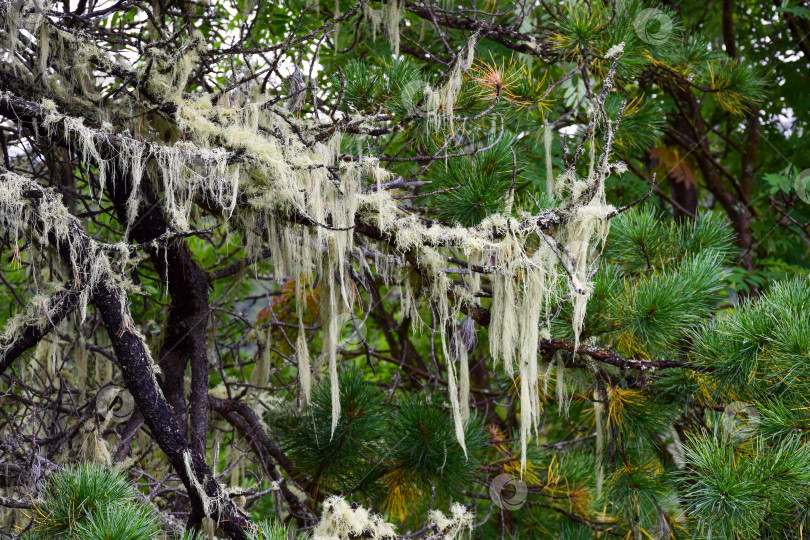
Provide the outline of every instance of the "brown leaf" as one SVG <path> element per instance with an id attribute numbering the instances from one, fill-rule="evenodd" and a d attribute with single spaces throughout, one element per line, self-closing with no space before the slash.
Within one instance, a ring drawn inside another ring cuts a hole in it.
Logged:
<path id="1" fill-rule="evenodd" d="M 649 150 L 649 157 L 656 160 L 669 176 L 677 183 L 685 182 L 689 186 L 697 186 L 697 177 L 684 158 L 680 158 L 678 149 L 674 147 L 657 147 Z"/>

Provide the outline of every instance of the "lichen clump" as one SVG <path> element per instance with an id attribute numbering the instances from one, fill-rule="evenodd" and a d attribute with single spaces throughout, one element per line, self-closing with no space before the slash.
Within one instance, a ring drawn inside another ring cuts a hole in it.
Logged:
<path id="1" fill-rule="evenodd" d="M 392 540 L 397 538 L 395 527 L 384 520 L 381 516 L 373 514 L 357 504 L 350 504 L 341 497 L 333 496 L 325 501 L 323 505 L 324 510 L 321 520 L 313 532 L 313 540 L 346 540 L 350 538 L 362 537 L 377 540 Z"/>
<path id="2" fill-rule="evenodd" d="M 459 503 L 454 503 L 450 510 L 451 514 L 449 517 L 438 510 L 432 510 L 429 515 L 429 520 L 435 533 L 427 538 L 429 540 L 453 540 L 459 538 L 465 530 L 471 530 L 474 523 L 474 515 Z"/>
<path id="3" fill-rule="evenodd" d="M 604 203 L 604 177 L 610 172 L 606 157 L 612 141 L 607 141 L 605 155 L 597 159 L 592 138 L 588 177 L 578 178 L 573 165 L 553 183 L 558 193 L 565 192 L 572 202 L 566 210 L 548 212 L 546 216 L 494 214 L 475 227 L 448 226 L 429 222 L 403 210 L 383 186 L 392 176 L 374 157 L 343 155 L 339 149 L 344 135 L 328 124 L 299 118 L 285 109 L 267 105 L 266 97 L 251 95 L 243 107 L 233 107 L 225 96 L 179 94 L 206 43 L 196 34 L 175 55 L 153 51 L 147 55 L 157 76 L 147 88 L 175 104 L 176 141 L 139 139 L 126 132 L 112 137 L 106 130 L 91 128 L 85 120 L 60 113 L 53 102 L 43 103 L 47 131 L 61 130 L 87 162 L 96 164 L 98 183 L 102 190 L 109 175 L 124 171 L 131 176 L 132 194 L 127 204 L 127 233 L 137 214 L 140 182 L 149 180 L 159 188 L 172 227 L 179 232 L 192 229 L 192 207 L 201 206 L 240 231 L 251 256 L 269 246 L 273 254 L 274 272 L 280 282 L 296 276 L 319 276 L 324 350 L 331 385 L 333 434 L 339 418 L 338 357 L 341 326 L 349 317 L 354 296 L 349 275 L 352 265 L 367 267 L 372 263 L 387 284 L 402 287 L 402 312 L 419 324 L 418 298 L 423 297 L 431 304 L 448 374 L 448 389 L 458 443 L 465 449 L 464 425 L 469 416 L 469 380 L 467 351 L 459 338 L 461 313 L 480 308 L 481 276 L 473 272 L 463 287 L 444 271 L 452 253 L 474 264 L 486 264 L 492 287 L 490 353 L 510 376 L 520 375 L 521 429 L 524 468 L 526 441 L 541 419 L 537 346 L 541 326 L 548 326 L 551 310 L 560 301 L 561 279 L 566 279 L 574 308 L 573 329 L 577 344 L 589 293 L 590 268 L 605 237 L 612 208 Z M 472 64 L 477 34 L 472 35 L 439 88 L 425 88 L 425 115 L 431 130 L 453 127 L 455 102 L 461 87 L 463 74 Z M 305 402 L 310 398 L 310 370 L 320 362 L 310 360 L 303 323 L 303 290 L 296 289 L 300 333 L 296 343 L 300 385 Z M 0 186 L 0 211 L 14 234 L 25 205 L 12 181 Z M 368 242 L 378 252 L 401 262 L 395 264 L 370 256 L 354 246 L 354 229 L 360 223 L 377 228 L 380 238 Z M 384 4 L 384 14 L 366 10 L 375 25 L 384 21 L 394 48 L 400 7 L 398 0 Z M 98 257 L 87 290 L 103 275 L 122 275 L 108 271 L 109 259 Z M 557 240 L 545 235 L 551 225 L 558 225 L 567 258 L 560 256 Z M 418 280 L 400 269 L 405 257 L 414 265 Z M 126 268 L 127 249 L 122 250 L 116 268 Z M 69 217 L 60 215 L 49 226 L 63 227 Z M 264 372 L 258 370 L 254 384 L 261 385 Z"/>

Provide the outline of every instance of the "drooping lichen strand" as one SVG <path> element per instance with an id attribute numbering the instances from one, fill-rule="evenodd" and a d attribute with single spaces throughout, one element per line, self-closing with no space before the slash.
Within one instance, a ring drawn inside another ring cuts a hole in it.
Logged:
<path id="1" fill-rule="evenodd" d="M 269 326 L 265 335 L 265 340 L 260 349 L 260 353 L 256 360 L 250 381 L 251 385 L 258 387 L 264 387 L 267 383 L 270 375 L 272 334 L 272 326 Z"/>
<path id="2" fill-rule="evenodd" d="M 468 353 L 467 348 L 458 335 L 456 341 L 456 350 L 460 365 L 459 399 L 460 415 L 462 423 L 466 423 L 470 416 L 470 379 Z"/>
<path id="3" fill-rule="evenodd" d="M 467 455 L 466 444 L 464 433 L 464 418 L 462 417 L 459 399 L 459 392 L 456 383 L 455 367 L 453 361 L 453 356 L 446 354 L 448 379 L 448 388 L 452 413 L 454 421 L 455 434 L 458 441 L 466 456 Z"/>
<path id="4" fill-rule="evenodd" d="M 188 478 L 190 483 L 201 503 L 205 515 L 207 516 L 212 515 L 212 511 L 217 505 L 217 500 L 206 493 L 204 484 L 199 480 L 193 465 L 191 452 L 187 450 L 183 452 L 183 460 L 185 468 L 185 473 Z"/>
<path id="5" fill-rule="evenodd" d="M 363 7 L 364 15 L 371 23 L 373 31 L 373 38 L 376 39 L 376 34 L 384 27 L 389 39 L 389 43 L 394 57 L 399 56 L 400 37 L 399 26 L 402 16 L 402 0 L 388 0 L 383 3 L 382 8 L 378 10 L 373 8 L 366 3 Z"/>
<path id="6" fill-rule="evenodd" d="M 296 357 L 298 368 L 299 383 L 304 400 L 307 405 L 310 401 L 311 389 L 310 357 L 307 343 L 306 330 L 303 320 L 305 300 L 305 289 L 302 283 L 303 276 L 299 276 L 295 281 L 296 310 L 298 321 L 298 335 L 296 341 Z"/>
<path id="7" fill-rule="evenodd" d="M 40 48 L 39 65 L 40 73 L 45 74 L 48 68 L 48 61 L 50 53 L 50 36 L 49 25 L 45 24 L 42 24 L 39 29 Z"/>
<path id="8" fill-rule="evenodd" d="M 614 208 L 599 203 L 580 207 L 575 210 L 566 230 L 566 246 L 576 265 L 571 273 L 570 286 L 573 306 L 572 323 L 575 339 L 575 351 L 578 346 L 588 300 L 592 291 L 590 280 L 590 273 L 589 262 L 593 260 L 597 246 L 602 244 L 607 236 L 609 225 L 607 216 Z"/>
<path id="9" fill-rule="evenodd" d="M 339 421 L 338 355 L 340 329 L 354 302 L 348 271 L 355 251 L 352 228 L 359 222 L 376 227 L 382 240 L 374 248 L 413 263 L 414 269 L 393 268 L 387 261 L 376 267 L 383 279 L 402 288 L 402 315 L 419 324 L 418 298 L 422 296 L 434 306 L 448 372 L 449 394 L 457 439 L 464 448 L 464 423 L 468 417 L 469 379 L 465 347 L 450 347 L 462 307 L 481 307 L 474 294 L 481 289 L 480 276 L 471 274 L 467 291 L 444 272 L 448 255 L 458 253 L 474 264 L 488 264 L 493 294 L 489 338 L 491 354 L 514 377 L 516 361 L 521 379 L 521 434 L 525 467 L 525 445 L 540 416 L 539 369 L 537 362 L 538 326 L 548 320 L 560 279 L 566 277 L 574 308 L 573 327 L 577 346 L 590 288 L 590 267 L 607 232 L 607 218 L 611 210 L 604 201 L 604 179 L 609 168 L 605 156 L 596 157 L 593 138 L 588 176 L 579 179 L 573 166 L 561 174 L 554 188 L 574 201 L 564 215 L 553 213 L 562 243 L 574 261 L 559 262 L 538 216 L 491 215 L 477 227 L 427 225 L 420 217 L 404 212 L 383 185 L 391 176 L 376 159 L 362 156 L 340 156 L 341 132 L 321 139 L 318 120 L 305 120 L 257 99 L 239 108 L 212 102 L 211 96 L 179 96 L 187 75 L 205 44 L 195 36 L 174 56 L 153 55 L 150 59 L 160 74 L 151 89 L 176 101 L 177 143 L 141 141 L 122 133 L 110 144 L 107 133 L 53 110 L 43 125 L 49 130 L 62 130 L 85 160 L 96 165 L 100 185 L 117 169 L 132 171 L 133 192 L 127 203 L 127 228 L 135 219 L 139 202 L 139 185 L 147 178 L 159 186 L 171 225 L 175 230 L 191 230 L 193 221 L 191 210 L 197 202 L 243 232 L 248 253 L 255 256 L 266 244 L 272 250 L 275 275 L 280 283 L 302 274 L 319 276 L 324 349 L 332 391 L 332 432 Z M 453 129 L 455 103 L 466 71 L 471 66 L 476 41 L 474 34 L 440 87 L 425 90 L 425 112 L 430 130 Z M 298 311 L 297 358 L 302 393 L 308 401 L 310 367 L 302 313 Z M 385 4 L 388 15 L 379 19 L 391 37 L 399 23 L 398 0 Z M 564 370 L 561 360 L 557 365 L 558 389 L 564 393 Z M 106 273 L 110 262 L 102 262 L 92 273 L 94 280 Z M 549 167 L 550 133 L 547 126 L 544 136 Z M 259 365 L 254 373 L 261 378 L 264 366 Z"/>
<path id="10" fill-rule="evenodd" d="M 477 35 L 473 34 L 470 38 L 465 48 L 459 54 L 455 61 L 451 70 L 442 86 L 436 89 L 427 84 L 424 91 L 425 111 L 430 131 L 439 131 L 446 123 L 450 130 L 454 130 L 454 110 L 456 101 L 462 87 L 463 74 L 471 68 L 473 62 Z"/>
<path id="11" fill-rule="evenodd" d="M 331 436 L 333 436 L 340 417 L 340 398 L 337 368 L 337 356 L 336 351 L 337 347 L 341 306 L 338 301 L 337 290 L 337 284 L 335 283 L 334 268 L 327 266 L 325 270 L 324 281 L 322 285 L 322 318 L 325 322 L 326 329 L 325 344 L 327 349 L 332 411 Z"/>

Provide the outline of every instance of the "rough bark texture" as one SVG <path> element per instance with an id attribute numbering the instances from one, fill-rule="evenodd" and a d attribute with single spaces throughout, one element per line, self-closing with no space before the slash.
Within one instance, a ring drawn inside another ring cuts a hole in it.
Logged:
<path id="1" fill-rule="evenodd" d="M 0 375 L 17 359 L 26 351 L 33 347 L 59 324 L 63 320 L 78 307 L 79 290 L 72 288 L 54 294 L 50 299 L 46 308 L 49 314 L 47 323 L 43 326 L 29 325 L 24 329 L 20 335 L 5 351 L 0 357 Z"/>
<path id="2" fill-rule="evenodd" d="M 743 171 L 748 171 L 741 179 L 737 179 L 714 158 L 709 143 L 708 130 L 700 110 L 700 104 L 696 96 L 690 91 L 672 88 L 673 95 L 678 99 L 681 110 L 668 133 L 681 146 L 690 151 L 698 165 L 705 183 L 705 187 L 713 194 L 728 216 L 737 235 L 737 244 L 742 249 L 741 264 L 745 269 L 753 269 L 753 237 L 751 231 L 751 214 L 747 204 L 750 199 L 754 164 L 759 134 L 759 123 L 756 112 L 752 113 L 749 122 L 747 145 L 749 153 L 744 158 Z"/>
<path id="3" fill-rule="evenodd" d="M 152 435 L 183 482 L 192 504 L 192 525 L 197 524 L 205 515 L 203 498 L 194 485 L 201 484 L 204 488 L 206 497 L 214 501 L 208 516 L 216 519 L 224 532 L 231 538 L 240 539 L 245 538 L 244 530 L 249 522 L 245 515 L 239 511 L 214 477 L 205 460 L 205 455 L 198 449 L 190 446 L 183 427 L 178 422 L 155 377 L 153 366 L 141 337 L 130 331 L 131 322 L 124 292 L 113 287 L 114 281 L 111 276 L 100 281 L 92 294 L 92 302 L 100 315 L 115 353 L 116 363 L 121 370 L 125 387 L 130 392 Z M 88 282 L 93 254 L 90 249 L 90 239 L 75 220 L 70 223 L 72 249 L 65 240 L 52 236 L 49 241 L 69 267 L 77 268 L 83 284 Z M 25 193 L 32 207 L 36 208 L 47 197 L 53 198 L 32 180 L 29 191 Z M 32 228 L 44 229 L 42 220 L 49 219 L 36 213 L 36 219 L 40 221 L 28 224 Z M 189 476 L 185 463 L 187 453 L 191 459 L 193 477 Z"/>

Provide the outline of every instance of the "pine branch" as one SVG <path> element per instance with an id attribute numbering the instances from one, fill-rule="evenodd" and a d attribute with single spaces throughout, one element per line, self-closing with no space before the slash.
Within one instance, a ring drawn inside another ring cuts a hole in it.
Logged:
<path id="1" fill-rule="evenodd" d="M 695 371 L 706 371 L 706 367 L 689 361 L 681 360 L 644 360 L 624 358 L 614 352 L 587 345 L 582 344 L 575 350 L 577 354 L 588 356 L 596 360 L 624 369 L 638 369 L 644 371 L 654 371 L 662 369 L 683 368 Z M 542 353 L 551 355 L 558 350 L 574 352 L 574 343 L 568 340 L 556 339 L 542 339 L 539 346 Z"/>

